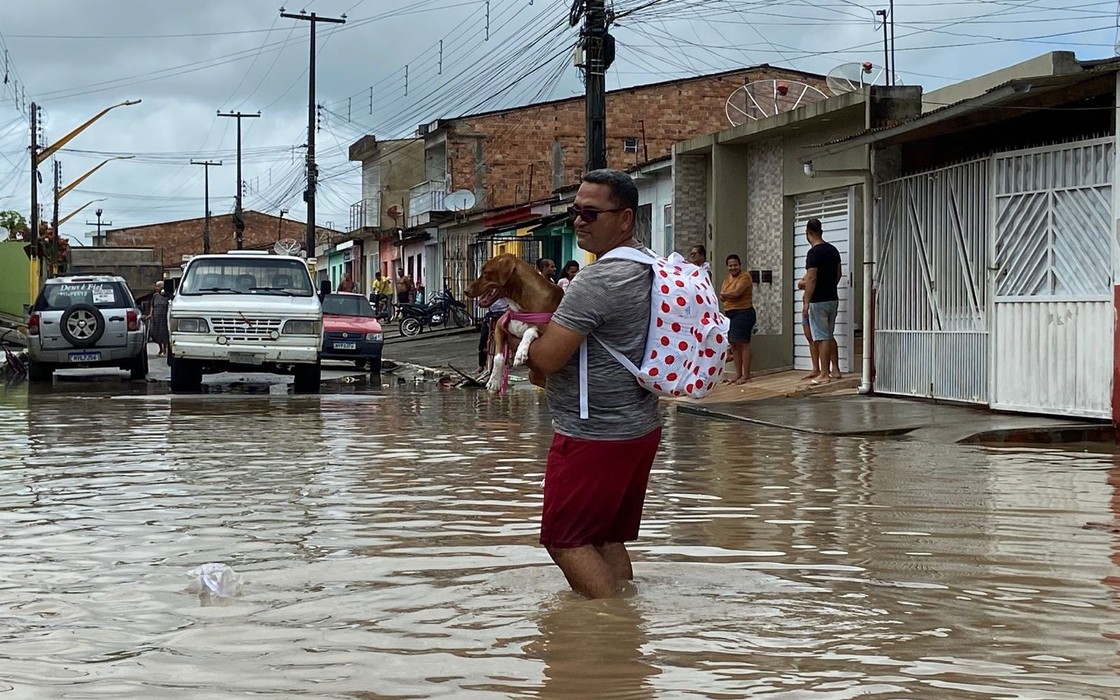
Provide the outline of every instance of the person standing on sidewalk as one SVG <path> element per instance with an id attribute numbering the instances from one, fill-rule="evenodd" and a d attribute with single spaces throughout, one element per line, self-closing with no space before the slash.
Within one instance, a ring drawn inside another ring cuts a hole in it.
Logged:
<path id="1" fill-rule="evenodd" d="M 554 282 L 557 270 L 555 262 L 548 258 L 541 258 L 537 260 L 536 265 L 538 271 L 543 277 L 551 282 Z"/>
<path id="2" fill-rule="evenodd" d="M 706 246 L 699 244 L 690 249 L 689 256 L 689 261 L 702 269 L 711 277 L 711 267 L 707 260 Z"/>
<path id="3" fill-rule="evenodd" d="M 753 281 L 750 275 L 742 270 L 741 261 L 738 255 L 732 254 L 726 257 L 727 275 L 723 281 L 720 292 L 720 299 L 723 303 L 723 307 L 730 321 L 729 339 L 736 372 L 734 377 L 724 380 L 725 384 L 745 384 L 751 380 L 752 349 L 750 344 L 756 321 L 756 313 L 753 307 Z"/>
<path id="4" fill-rule="evenodd" d="M 414 285 L 411 277 L 405 274 L 404 267 L 397 269 L 397 276 L 396 291 L 398 304 L 405 304 L 411 302 Z"/>
<path id="5" fill-rule="evenodd" d="M 544 385 L 555 432 L 546 465 L 540 540 L 575 591 L 592 598 L 612 597 L 634 573 L 625 543 L 637 539 L 649 476 L 662 434 L 658 397 L 639 386 L 633 375 L 607 352 L 599 338 L 640 366 L 644 355 L 651 314 L 652 266 L 632 260 L 607 258 L 585 267 L 572 279 L 559 306 L 540 338 L 529 347 L 530 380 Z M 580 248 L 599 257 L 621 246 L 642 249 L 634 236 L 639 191 L 630 176 L 620 171 L 603 169 L 587 172 L 568 212 Z M 586 347 L 586 373 L 582 378 L 586 390 L 587 420 L 581 416 L 581 345 Z"/>
<path id="6" fill-rule="evenodd" d="M 806 223 L 806 236 L 811 247 L 806 256 L 803 303 L 803 314 L 808 320 L 813 341 L 817 346 L 822 375 L 810 380 L 814 385 L 825 383 L 842 378 L 838 368 L 838 347 L 834 337 L 839 304 L 838 283 L 842 276 L 842 263 L 839 251 L 832 245 L 824 241 L 820 219 L 812 218 Z M 838 369 L 833 373 L 828 372 L 835 357 Z"/>

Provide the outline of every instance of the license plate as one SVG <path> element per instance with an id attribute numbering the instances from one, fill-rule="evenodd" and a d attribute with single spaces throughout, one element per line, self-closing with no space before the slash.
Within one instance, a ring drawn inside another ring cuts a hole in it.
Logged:
<path id="1" fill-rule="evenodd" d="M 71 352 L 68 356 L 70 362 L 74 363 L 95 362 L 101 360 L 101 352 L 88 351 L 86 352 Z"/>
<path id="2" fill-rule="evenodd" d="M 333 349 L 338 350 L 356 350 L 357 347 L 356 342 L 333 342 Z"/>
<path id="3" fill-rule="evenodd" d="M 248 353 L 231 352 L 229 355 L 229 359 L 230 363 L 243 364 L 259 365 L 263 363 L 263 355 Z"/>

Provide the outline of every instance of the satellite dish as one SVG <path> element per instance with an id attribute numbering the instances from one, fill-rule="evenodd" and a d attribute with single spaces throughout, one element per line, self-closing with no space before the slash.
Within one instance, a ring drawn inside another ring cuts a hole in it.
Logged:
<path id="1" fill-rule="evenodd" d="M 475 194 L 471 190 L 459 189 L 446 195 L 445 200 L 445 205 L 448 211 L 460 212 L 469 210 L 475 206 L 476 202 Z"/>
<path id="2" fill-rule="evenodd" d="M 736 89 L 727 99 L 725 110 L 726 116 L 732 125 L 738 126 L 747 122 L 762 119 L 793 110 L 810 103 L 827 99 L 827 95 L 818 88 L 799 81 L 774 79 L 768 79 L 750 82 Z"/>
<path id="3" fill-rule="evenodd" d="M 860 90 L 866 86 L 881 83 L 885 85 L 890 83 L 888 70 L 869 61 L 840 64 L 831 70 L 826 77 L 827 86 L 834 96 Z M 900 83 L 895 74 L 895 83 Z"/>
<path id="4" fill-rule="evenodd" d="M 392 205 L 386 212 L 392 219 L 396 220 L 400 218 L 401 214 L 400 206 Z"/>
<path id="5" fill-rule="evenodd" d="M 289 238 L 276 241 L 273 249 L 277 254 L 284 255 L 295 256 L 302 250 L 302 246 L 296 239 Z"/>

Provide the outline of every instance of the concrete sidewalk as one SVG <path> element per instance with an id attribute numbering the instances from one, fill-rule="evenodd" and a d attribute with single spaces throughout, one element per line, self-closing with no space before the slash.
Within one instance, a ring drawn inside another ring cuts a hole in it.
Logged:
<path id="1" fill-rule="evenodd" d="M 1028 443 L 1111 442 L 1115 440 L 1115 428 L 1104 422 L 1025 415 L 1000 414 L 985 409 L 915 400 L 859 395 L 855 390 L 859 380 L 851 378 L 814 388 L 801 380 L 802 372 L 783 372 L 757 378 L 749 384 L 738 387 L 719 386 L 704 401 L 678 401 L 677 410 L 682 412 L 816 434 L 839 436 L 894 437 L 937 443 L 979 443 L 1024 442 Z"/>

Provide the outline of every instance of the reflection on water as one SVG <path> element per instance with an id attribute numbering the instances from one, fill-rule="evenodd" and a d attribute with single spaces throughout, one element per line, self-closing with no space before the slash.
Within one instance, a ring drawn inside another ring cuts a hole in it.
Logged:
<path id="1" fill-rule="evenodd" d="M 0 393 L 0 687 L 14 697 L 618 698 L 729 697 L 1105 698 L 1118 696 L 1120 469 L 1113 454 L 926 445 L 901 441 L 836 439 L 670 415 L 651 486 L 642 538 L 634 547 L 637 588 L 617 600 L 585 601 L 570 593 L 536 540 L 549 420 L 535 393 L 502 398 L 411 385 L 310 397 L 234 391 L 194 397 L 167 397 L 127 384 L 60 384 L 28 394 L 25 387 Z M 206 606 L 186 591 L 188 570 L 207 562 L 226 562 L 244 576 L 244 594 L 227 606 Z"/>

